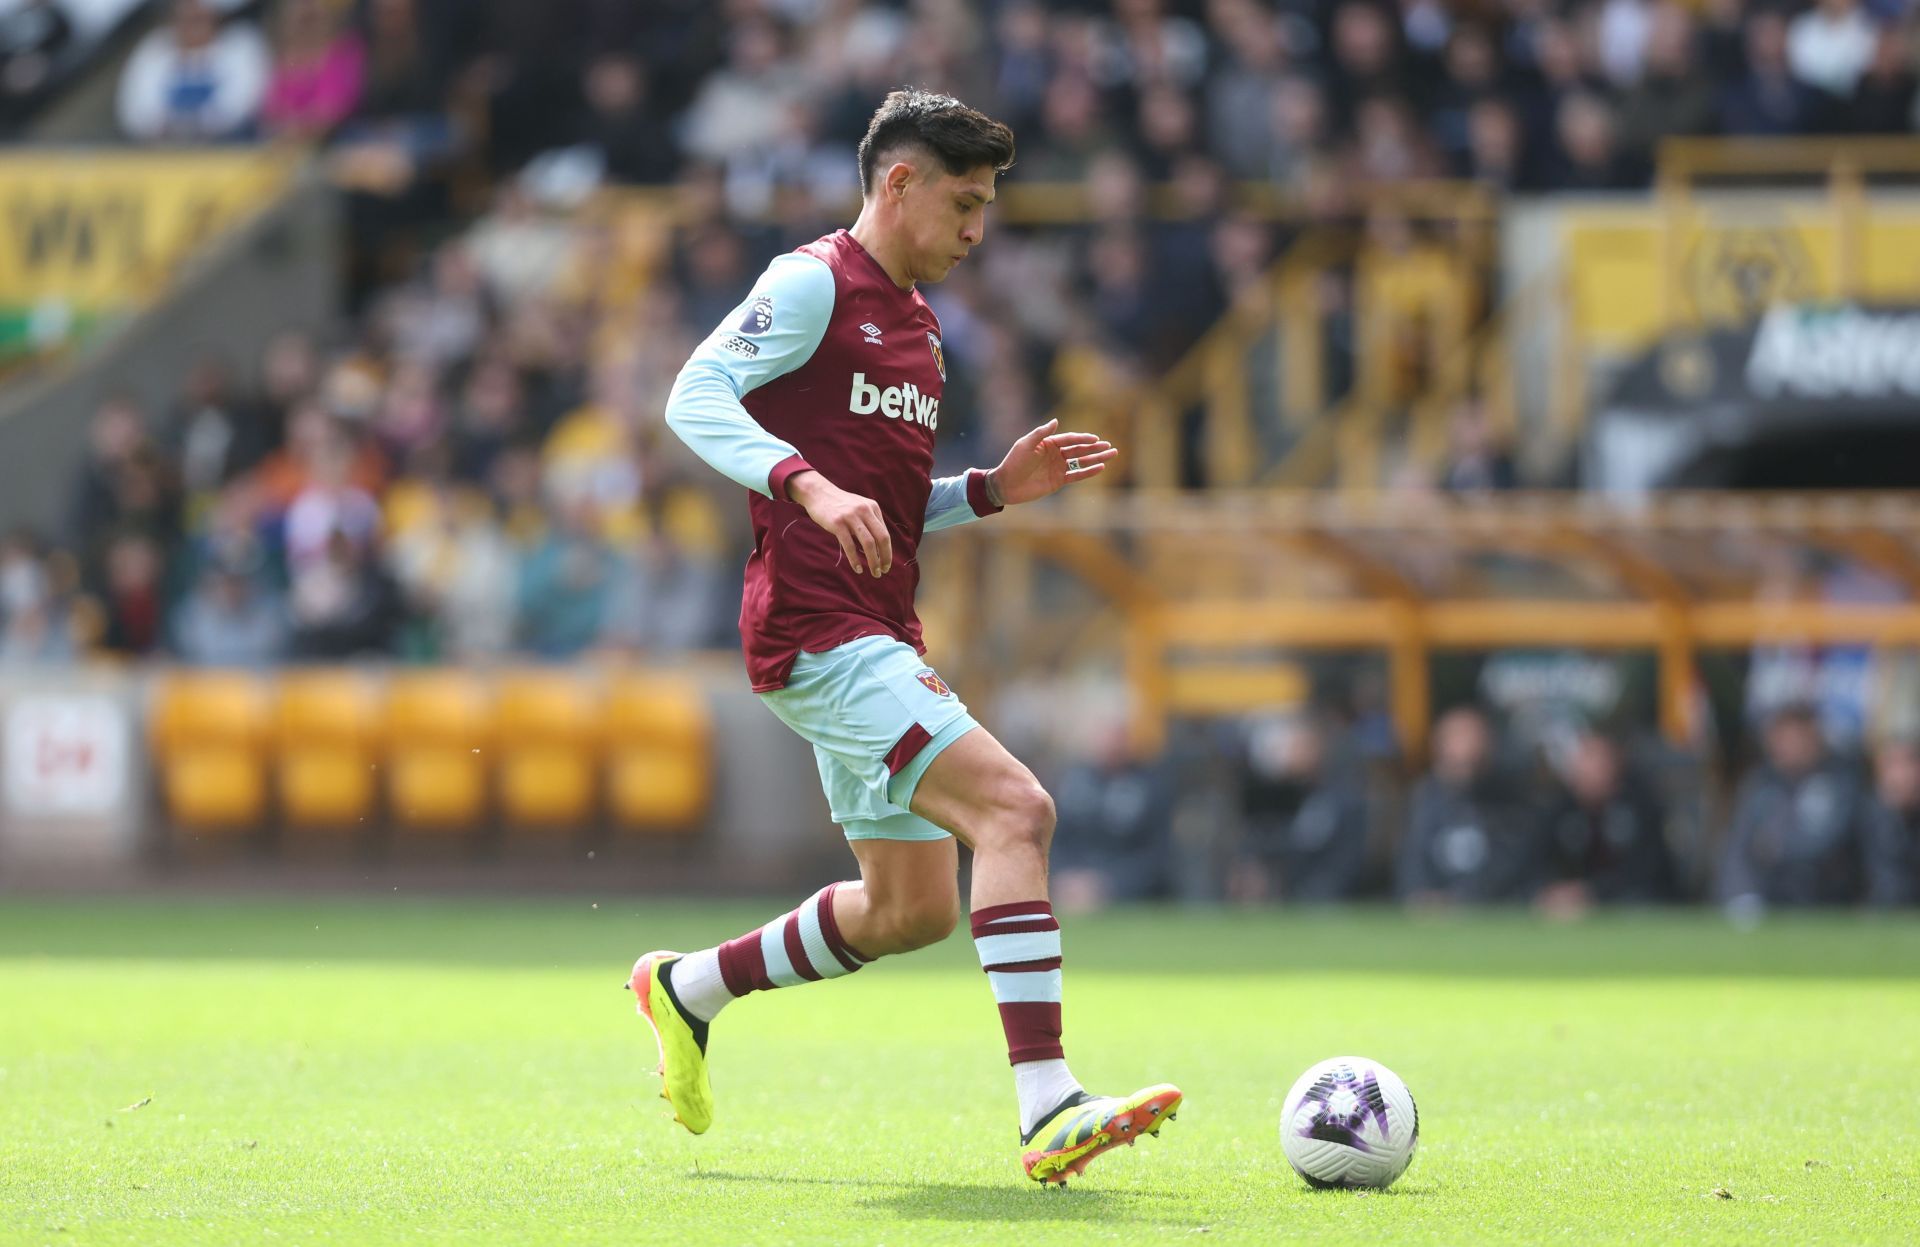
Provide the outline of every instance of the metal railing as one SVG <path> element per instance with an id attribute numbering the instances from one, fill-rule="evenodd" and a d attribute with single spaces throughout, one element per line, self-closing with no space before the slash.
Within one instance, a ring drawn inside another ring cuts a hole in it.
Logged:
<path id="1" fill-rule="evenodd" d="M 1468 502 L 1391 494 L 1268 490 L 1191 495 L 1151 491 L 1091 497 L 1072 507 L 1023 508 L 969 529 L 956 558 L 942 567 L 961 633 L 979 640 L 964 679 L 990 686 L 1019 672 L 1107 654 L 1133 689 L 1143 734 L 1157 741 L 1176 715 L 1255 711 L 1273 704 L 1291 653 L 1373 651 L 1387 659 L 1392 719 L 1404 751 L 1420 757 L 1430 723 L 1429 659 L 1436 652 L 1535 646 L 1652 651 L 1658 662 L 1659 727 L 1675 743 L 1692 741 L 1698 654 L 1783 643 L 1920 647 L 1920 494 L 1797 496 L 1676 494 L 1633 505 L 1587 495 L 1519 493 Z M 1769 578 L 1769 555 L 1783 546 L 1828 553 L 1873 571 L 1905 592 L 1903 602 L 1867 605 L 1821 601 L 1815 585 L 1782 586 Z M 1046 618 L 1035 606 L 1047 567 L 1063 572 L 1095 605 L 1069 618 Z M 1479 569 L 1489 556 L 1504 560 L 1508 580 L 1488 586 Z M 1528 596 L 1514 595 L 1513 568 L 1531 569 Z"/>

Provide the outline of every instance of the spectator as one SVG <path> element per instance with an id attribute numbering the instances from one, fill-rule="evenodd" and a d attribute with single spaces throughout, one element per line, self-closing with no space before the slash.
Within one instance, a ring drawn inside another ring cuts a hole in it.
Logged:
<path id="1" fill-rule="evenodd" d="M 445 660 L 464 661 L 491 658 L 507 651 L 514 640 L 516 555 L 484 494 L 434 487 L 425 516 L 392 538 L 389 563 L 414 615 L 426 624 L 431 634 L 430 652 Z"/>
<path id="2" fill-rule="evenodd" d="M 1447 161 L 1457 164 L 1466 156 L 1472 141 L 1470 118 L 1476 106 L 1497 96 L 1501 66 L 1497 47 L 1488 30 L 1476 24 L 1455 27 L 1445 49 L 1445 74 L 1426 119 Z"/>
<path id="3" fill-rule="evenodd" d="M 1138 157 L 1150 180 L 1161 182 L 1169 180 L 1179 159 L 1201 146 L 1198 111 L 1188 94 L 1167 85 L 1161 84 L 1150 87 L 1140 95 L 1137 110 Z"/>
<path id="4" fill-rule="evenodd" d="M 1875 753 L 1875 792 L 1867 810 L 1867 836 L 1869 900 L 1883 906 L 1920 904 L 1920 743 L 1909 738 L 1885 741 Z"/>
<path id="5" fill-rule="evenodd" d="M 1595 904 L 1648 904 L 1677 900 L 1677 874 L 1666 838 L 1665 813 L 1656 795 L 1629 773 L 1618 744 L 1606 736 L 1590 732 L 1578 738 L 1564 764 L 1561 790 L 1546 818 L 1547 883 L 1535 900 L 1550 913 L 1578 913 Z"/>
<path id="6" fill-rule="evenodd" d="M 1095 157 L 1114 143 L 1111 135 L 1101 121 L 1101 100 L 1097 89 L 1089 79 L 1070 71 L 1055 75 L 1044 95 L 1040 132 L 1033 143 L 1024 146 L 1020 162 L 1024 177 L 1036 183 L 1083 181 Z"/>
<path id="7" fill-rule="evenodd" d="M 1581 20 L 1593 22 L 1591 37 L 1596 47 L 1596 62 L 1610 85 L 1616 89 L 1628 89 L 1639 80 L 1655 20 L 1655 6 L 1652 0 L 1601 0 L 1586 10 Z"/>
<path id="8" fill-rule="evenodd" d="M 271 586 L 256 549 L 251 555 L 212 563 L 201 574 L 197 583 L 175 612 L 172 627 L 173 649 L 184 662 L 197 665 L 231 667 L 259 667 L 278 662 L 287 655 L 289 638 L 285 604 Z"/>
<path id="9" fill-rule="evenodd" d="M 1385 8 L 1371 0 L 1345 0 L 1334 10 L 1331 25 L 1331 94 L 1334 112 L 1341 117 L 1353 118 L 1363 100 L 1395 95 L 1407 88 L 1400 61 L 1396 27 Z"/>
<path id="10" fill-rule="evenodd" d="M 1813 108 L 1809 92 L 1789 71 L 1787 56 L 1787 21 L 1779 12 L 1762 9 L 1748 17 L 1744 30 L 1745 66 L 1740 76 L 1723 86 L 1720 99 L 1720 119 L 1723 130 L 1730 135 L 1776 136 L 1800 132 L 1808 123 Z"/>
<path id="11" fill-rule="evenodd" d="M 104 586 L 101 596 L 105 627 L 101 642 L 103 649 L 123 655 L 140 656 L 158 651 L 163 639 L 164 613 L 162 594 L 164 555 L 152 536 L 136 531 L 116 536 L 107 548 Z"/>
<path id="12" fill-rule="evenodd" d="M 1458 170 L 1461 176 L 1479 183 L 1491 190 L 1504 193 L 1523 192 L 1534 189 L 1534 179 L 1527 164 L 1524 134 L 1511 106 L 1506 100 L 1497 97 L 1478 100 L 1472 105 L 1467 118 L 1467 147 Z"/>
<path id="13" fill-rule="evenodd" d="M 120 484 L 135 456 L 148 443 L 144 412 L 130 396 L 118 395 L 104 401 L 89 422 L 87 451 L 69 490 L 65 540 L 70 547 L 84 551 L 94 546 L 100 528 L 116 524 Z"/>
<path id="14" fill-rule="evenodd" d="M 1051 853 L 1052 887 L 1063 909 L 1086 911 L 1111 903 L 1143 900 L 1164 895 L 1169 879 L 1172 839 L 1173 784 L 1164 759 L 1138 748 L 1127 715 L 1113 715 L 1096 729 L 1087 756 L 1068 767 L 1055 787 L 1057 822 Z"/>
<path id="15" fill-rule="evenodd" d="M 0 14 L 0 125 L 18 118 L 54 77 L 73 34 L 71 23 L 56 0 L 23 0 Z"/>
<path id="16" fill-rule="evenodd" d="M 1911 36 L 1906 32 L 1890 27 L 1879 31 L 1872 60 L 1858 82 L 1840 121 L 1842 130 L 1864 134 L 1905 134 L 1915 129 L 1916 80 L 1912 60 Z"/>
<path id="17" fill-rule="evenodd" d="M 1699 67 L 1696 51 L 1696 33 L 1691 17 L 1671 0 L 1654 9 L 1644 52 L 1644 68 L 1638 81 L 1622 98 L 1619 126 L 1620 149 L 1635 167 L 1651 168 L 1659 140 L 1666 136 L 1702 134 L 1712 130 L 1716 115 L 1714 86 Z"/>
<path id="18" fill-rule="evenodd" d="M 539 300 L 554 287 L 558 275 L 565 272 L 578 244 L 579 224 L 563 214 L 542 212 L 533 196 L 518 180 L 501 186 L 494 212 L 477 223 L 467 236 L 466 251 L 479 272 L 488 298 L 507 311 Z"/>
<path id="19" fill-rule="evenodd" d="M 401 361 L 388 378 L 372 430 L 390 459 L 397 463 L 408 463 L 416 453 L 442 445 L 447 423 L 446 406 L 441 397 L 438 372 L 432 363 L 419 359 Z"/>
<path id="20" fill-rule="evenodd" d="M 284 528 L 285 559 L 294 582 L 296 601 L 300 596 L 299 579 L 312 568 L 325 574 L 336 561 L 331 549 L 336 539 L 344 539 L 358 553 L 364 553 L 377 538 L 382 514 L 372 495 L 352 480 L 353 451 L 345 433 L 337 428 L 324 428 L 312 453 L 311 476 L 287 509 Z"/>
<path id="21" fill-rule="evenodd" d="M 1010 0 L 1000 7 L 996 20 L 994 91 L 999 115 L 1018 135 L 1037 129 L 1046 89 L 1051 81 L 1053 68 L 1048 47 L 1049 31 L 1047 10 L 1039 0 Z"/>
<path id="22" fill-rule="evenodd" d="M 598 533 L 598 518 L 592 505 L 585 501 L 563 506 L 556 526 L 522 564 L 519 577 L 518 643 L 529 652 L 545 658 L 561 659 L 575 657 L 600 641 L 611 619 L 609 607 L 633 571 Z"/>
<path id="23" fill-rule="evenodd" d="M 1325 93 L 1319 84 L 1304 76 L 1292 75 L 1274 82 L 1268 107 L 1271 113 L 1271 141 L 1266 153 L 1264 176 L 1283 184 L 1304 178 L 1314 164 L 1328 162 L 1331 145 L 1331 130 Z"/>
<path id="24" fill-rule="evenodd" d="M 1242 900 L 1283 899 L 1290 903 L 1341 901 L 1358 896 L 1367 864 L 1368 839 L 1366 798 L 1355 778 L 1331 760 L 1324 727 L 1310 718 L 1261 725 L 1249 733 L 1239 796 L 1246 838 L 1231 890 Z"/>
<path id="25" fill-rule="evenodd" d="M 1741 783 L 1720 866 L 1717 895 L 1731 914 L 1748 917 L 1773 906 L 1844 905 L 1857 903 L 1864 895 L 1862 830 L 1864 794 L 1853 774 L 1828 756 L 1817 711 L 1806 704 L 1790 704 L 1775 711 L 1764 727 L 1764 761 Z"/>
<path id="26" fill-rule="evenodd" d="M 1623 156 L 1618 147 L 1615 114 L 1605 102 L 1593 94 L 1577 93 L 1564 96 L 1557 111 L 1556 123 L 1559 146 L 1559 166 L 1552 179 L 1555 190 L 1600 191 L 1628 189 L 1644 180 L 1639 171 Z"/>
<path id="27" fill-rule="evenodd" d="M 190 501 L 216 492 L 231 479 L 260 460 L 268 450 L 268 437 L 260 425 L 259 412 L 235 393 L 229 369 L 217 356 L 206 355 L 194 363 L 168 421 L 166 448 L 178 465 L 181 486 Z"/>
<path id="28" fill-rule="evenodd" d="M 671 129 L 655 111 L 645 67 L 630 55 L 609 51 L 595 58 L 588 67 L 584 87 L 584 107 L 576 128 L 576 141 L 599 155 L 606 180 L 626 184 L 663 184 L 673 181 L 682 159 Z"/>
<path id="29" fill-rule="evenodd" d="M 1795 18 L 1789 26 L 1787 52 L 1789 65 L 1796 79 L 1833 100 L 1847 100 L 1874 57 L 1879 35 L 1876 25 L 1856 0 L 1817 0 L 1816 4 Z"/>
<path id="30" fill-rule="evenodd" d="M 327 135 L 356 109 L 364 84 L 366 52 L 358 34 L 344 27 L 331 0 L 289 0 L 280 15 L 279 38 L 272 75 L 262 113 L 269 135 L 314 141 Z"/>
<path id="31" fill-rule="evenodd" d="M 497 457 L 526 430 L 524 416 L 525 398 L 520 374 L 508 360 L 484 354 L 469 372 L 459 401 L 451 437 L 452 472 L 459 481 L 482 485 L 490 479 Z"/>
<path id="32" fill-rule="evenodd" d="M 1535 815 L 1494 766 L 1492 729 L 1484 713 L 1475 707 L 1458 707 L 1441 716 L 1433 729 L 1433 772 L 1415 788 L 1410 824 L 1402 847 L 1396 888 L 1401 899 L 1414 904 L 1515 901 L 1532 893 L 1540 857 Z"/>
<path id="33" fill-rule="evenodd" d="M 382 320 L 391 332 L 395 351 L 399 356 L 436 365 L 460 365 L 469 359 L 485 338 L 494 316 L 479 268 L 463 244 L 451 243 L 435 251 L 425 280 L 410 284 L 395 295 L 383 311 Z"/>
<path id="34" fill-rule="evenodd" d="M 130 138 L 155 142 L 205 142 L 249 137 L 257 124 L 273 61 L 267 43 L 252 23 L 241 19 L 222 29 L 217 14 L 202 0 L 175 0 L 169 23 L 150 32 L 135 49 L 120 78 L 117 105 L 120 127 Z"/>
<path id="35" fill-rule="evenodd" d="M 38 666 L 71 662 L 75 656 L 73 632 L 65 605 L 59 598 L 54 577 L 34 535 L 22 530 L 10 533 L 0 545 L 0 665 Z"/>
<path id="36" fill-rule="evenodd" d="M 398 589 L 365 547 L 337 528 L 326 539 L 323 551 L 294 569 L 291 600 L 292 656 L 306 660 L 337 660 L 392 653 L 394 637 L 403 617 Z"/>
<path id="37" fill-rule="evenodd" d="M 658 520 L 641 544 L 630 574 L 618 580 L 600 641 L 609 647 L 655 656 L 670 656 L 716 643 L 726 578 L 717 557 L 720 520 L 712 495 L 692 487 L 678 486 L 665 489 Z"/>
<path id="38" fill-rule="evenodd" d="M 776 138 L 786 109 L 803 101 L 806 86 L 797 66 L 785 58 L 785 34 L 771 18 L 757 16 L 733 24 L 729 35 L 727 66 L 706 77 L 684 118 L 682 135 L 688 151 L 699 158 L 723 164 L 771 143 Z"/>
<path id="39" fill-rule="evenodd" d="M 1440 166 L 1426 134 L 1415 121 L 1406 102 L 1397 96 L 1376 96 L 1362 100 L 1354 117 L 1354 135 L 1350 160 L 1352 177 L 1363 183 L 1392 183 L 1435 176 L 1440 172 Z"/>
<path id="40" fill-rule="evenodd" d="M 1225 63 L 1209 75 L 1206 86 L 1207 149 L 1218 155 L 1237 179 L 1257 179 L 1266 175 L 1265 160 L 1273 145 L 1271 96 L 1276 82 L 1287 65 L 1286 46 L 1278 20 L 1256 0 L 1229 0 L 1216 6 L 1216 29 Z"/>

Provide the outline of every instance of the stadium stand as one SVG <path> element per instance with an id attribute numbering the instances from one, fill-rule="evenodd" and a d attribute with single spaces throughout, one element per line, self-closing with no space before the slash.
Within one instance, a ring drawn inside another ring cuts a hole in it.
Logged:
<path id="1" fill-rule="evenodd" d="M 0 655 L 21 663 L 98 657 L 230 669 L 341 662 L 384 671 L 378 701 L 318 669 L 279 680 L 273 733 L 157 703 L 155 740 L 168 811 L 178 826 L 357 827 L 361 818 L 451 835 L 500 824 L 550 835 L 607 821 L 650 838 L 698 830 L 717 784 L 710 712 L 694 688 L 647 672 L 732 643 L 742 508 L 663 428 L 663 401 L 679 365 L 770 257 L 846 221 L 857 195 L 851 150 L 880 94 L 903 80 L 952 90 L 1011 122 L 1021 148 L 978 261 L 929 291 L 955 365 L 943 407 L 939 471 L 983 460 L 1049 414 L 1115 435 L 1126 465 L 1070 506 L 958 534 L 927 562 L 926 606 L 943 665 L 1096 810 L 1130 770 L 1087 754 L 1023 686 L 1084 657 L 1088 682 L 1126 685 L 1138 750 L 1169 765 L 1153 782 L 1235 792 L 1220 859 L 1248 862 L 1247 898 L 1381 890 L 1409 811 L 1306 799 L 1381 773 L 1411 792 L 1439 713 L 1473 700 L 1493 713 L 1496 762 L 1541 830 L 1501 891 L 1523 900 L 1597 862 L 1578 829 L 1610 808 L 1663 825 L 1678 882 L 1632 894 L 1701 893 L 1732 793 L 1771 715 L 1806 700 L 1848 766 L 1919 728 L 1894 693 L 1860 693 L 1862 663 L 1906 691 L 1920 634 L 1910 499 L 1606 501 L 1670 484 L 1907 487 L 1912 397 L 1751 389 L 1747 357 L 1792 361 L 1855 348 L 1812 337 L 1805 310 L 1845 300 L 1859 342 L 1894 341 L 1920 281 L 1904 261 L 1920 229 L 1897 190 L 1916 172 L 1915 14 L 1896 0 L 1810 4 L 1311 0 L 624 3 L 287 0 L 234 12 L 186 0 L 161 12 L 119 81 L 127 136 L 275 145 L 332 187 L 344 215 L 341 319 L 289 326 L 259 357 L 182 359 L 168 403 L 121 396 L 66 418 L 93 423 L 55 542 L 23 530 L 8 541 Z M 1368 837 L 1365 854 L 1327 857 L 1288 839 L 1310 804 Z M 1319 740 L 1338 765 L 1303 769 L 1254 743 L 1274 721 Z M 1850 459 L 1794 451 L 1819 420 L 1887 440 Z M 221 84 L 187 101 L 178 66 L 218 41 Z M 1712 401 L 1738 437 L 1697 440 L 1686 417 Z M 610 664 L 605 689 L 531 662 Z M 1224 873 L 1118 891 L 1224 891 Z M 1574 690 L 1548 711 L 1512 690 L 1559 682 Z M 1199 739 L 1213 758 L 1202 782 L 1184 764 Z M 1225 720 L 1235 739 L 1185 730 Z"/>

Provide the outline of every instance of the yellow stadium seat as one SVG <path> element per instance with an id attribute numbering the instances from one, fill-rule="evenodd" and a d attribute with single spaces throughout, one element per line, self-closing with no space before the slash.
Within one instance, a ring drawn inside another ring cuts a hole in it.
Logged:
<path id="1" fill-rule="evenodd" d="M 319 670 L 289 674 L 281 680 L 275 718 L 276 750 L 275 767 L 281 815 L 289 827 L 364 830 L 375 808 L 377 719 L 375 703 L 365 680 L 349 670 Z"/>
<path id="2" fill-rule="evenodd" d="M 385 705 L 386 790 L 389 816 L 397 828 L 455 834 L 476 829 L 488 812 L 485 753 L 491 742 L 489 698 L 480 680 L 464 672 L 447 670 L 396 674 L 389 682 Z"/>
<path id="3" fill-rule="evenodd" d="M 711 718 L 704 692 L 694 683 L 659 674 L 633 673 L 616 678 L 609 689 L 605 717 L 608 766 L 608 808 L 615 822 L 623 827 L 657 833 L 685 833 L 696 829 L 710 802 L 712 781 Z"/>
<path id="4" fill-rule="evenodd" d="M 504 675 L 496 687 L 495 720 L 495 751 L 500 808 L 504 821 L 512 826 L 550 829 L 582 826 L 595 810 L 598 728 L 596 698 L 587 677 L 560 671 L 530 671 Z"/>
<path id="5" fill-rule="evenodd" d="M 169 676 L 157 690 L 150 720 L 150 734 L 164 801 L 171 820 L 183 830 L 234 834 L 260 827 L 266 816 L 265 740 L 269 718 L 265 690 L 259 678 L 240 672 L 206 672 Z"/>

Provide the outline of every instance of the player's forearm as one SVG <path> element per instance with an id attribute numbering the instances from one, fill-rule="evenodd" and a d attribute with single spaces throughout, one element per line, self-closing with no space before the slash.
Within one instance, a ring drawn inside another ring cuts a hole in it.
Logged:
<path id="1" fill-rule="evenodd" d="M 963 524 L 998 512 L 1003 506 L 990 481 L 991 471 L 975 468 L 954 476 L 937 478 L 932 482 L 923 531 L 934 531 Z"/>
<path id="2" fill-rule="evenodd" d="M 775 493 L 776 483 L 783 486 L 796 470 L 805 470 L 805 462 L 791 445 L 767 432 L 742 406 L 727 375 L 696 357 L 680 372 L 667 402 L 666 421 L 675 434 L 706 463 L 733 481 L 769 497 L 783 497 L 785 492 Z"/>

